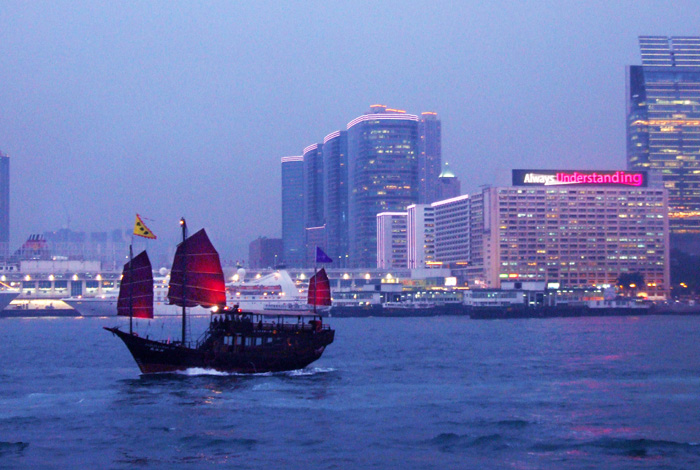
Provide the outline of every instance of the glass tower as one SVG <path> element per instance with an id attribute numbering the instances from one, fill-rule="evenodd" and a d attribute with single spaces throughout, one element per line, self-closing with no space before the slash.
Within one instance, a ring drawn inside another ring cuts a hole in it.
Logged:
<path id="1" fill-rule="evenodd" d="M 418 166 L 419 142 L 418 117 L 399 110 L 389 109 L 381 105 L 374 105 L 369 112 L 349 122 L 347 126 L 348 145 L 349 179 L 349 252 L 351 266 L 361 268 L 375 266 L 377 261 L 377 234 L 376 215 L 382 212 L 404 212 L 409 205 L 418 202 Z"/>
<path id="2" fill-rule="evenodd" d="M 302 267 L 304 263 L 305 251 L 304 208 L 304 163 L 303 156 L 282 157 L 281 163 L 282 167 L 282 233 L 284 261 L 289 267 Z"/>
<path id="3" fill-rule="evenodd" d="M 324 224 L 324 203 L 323 180 L 324 175 L 322 145 L 317 144 L 313 144 L 306 147 L 303 152 L 303 165 L 304 169 L 303 182 L 305 193 L 305 202 L 304 223 L 306 228 L 319 227 Z"/>
<path id="4" fill-rule="evenodd" d="M 438 192 L 438 179 L 441 169 L 441 122 L 435 112 L 422 112 L 419 124 L 419 134 L 420 138 L 419 145 L 418 167 L 419 177 L 419 203 L 424 204 L 431 203 L 439 199 Z"/>
<path id="5" fill-rule="evenodd" d="M 642 65 L 628 67 L 627 94 L 627 153 L 628 169 L 654 170 L 660 174 L 669 195 L 669 211 L 670 229 L 674 234 L 700 233 L 700 37 L 641 36 L 639 40 L 641 49 Z"/>
<path id="6" fill-rule="evenodd" d="M 327 243 L 327 254 L 337 263 L 336 267 L 346 267 L 348 258 L 348 150 L 347 131 L 335 131 L 325 137 L 323 145 L 324 189 L 325 198 L 324 205 L 324 217 L 326 225 Z"/>

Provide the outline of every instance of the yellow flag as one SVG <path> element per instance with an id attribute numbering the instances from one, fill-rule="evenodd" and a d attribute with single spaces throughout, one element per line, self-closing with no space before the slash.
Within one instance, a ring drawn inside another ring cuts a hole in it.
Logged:
<path id="1" fill-rule="evenodd" d="M 134 230 L 134 235 L 150 239 L 157 239 L 156 235 L 152 233 L 152 232 L 144 223 L 138 214 L 136 214 L 136 220 Z"/>

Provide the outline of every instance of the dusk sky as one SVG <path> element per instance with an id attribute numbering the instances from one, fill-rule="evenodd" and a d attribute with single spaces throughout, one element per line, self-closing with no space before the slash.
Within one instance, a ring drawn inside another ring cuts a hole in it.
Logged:
<path id="1" fill-rule="evenodd" d="M 510 168 L 624 169 L 625 165 L 625 66 L 641 63 L 638 35 L 700 35 L 700 4 L 697 0 L 655 1 L 477 1 L 228 2 L 0 1 L 0 150 L 11 158 L 11 246 L 13 250 L 30 234 L 66 227 L 85 232 L 132 228 L 136 211 L 147 218 L 160 243 L 174 242 L 178 233 L 177 219 L 184 215 L 192 228 L 206 227 L 215 245 L 228 256 L 247 258 L 247 244 L 258 236 L 281 237 L 280 157 L 301 154 L 303 147 L 319 141 L 377 103 L 413 112 L 436 111 L 442 121 L 443 157 L 461 180 L 464 193 L 474 192 L 482 184 L 510 184 Z"/>

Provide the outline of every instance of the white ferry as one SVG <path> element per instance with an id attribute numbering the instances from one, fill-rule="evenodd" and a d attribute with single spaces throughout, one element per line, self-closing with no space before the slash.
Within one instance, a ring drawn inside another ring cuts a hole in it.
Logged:
<path id="1" fill-rule="evenodd" d="M 277 271 L 249 281 L 230 282 L 226 287 L 227 306 L 237 305 L 247 312 L 272 314 L 277 313 L 309 312 L 309 307 L 305 294 L 305 290 L 298 288 L 286 271 Z M 105 292 L 100 295 L 86 297 L 82 296 L 65 298 L 64 302 L 72 307 L 82 316 L 116 316 L 117 309 L 118 287 L 109 292 Z M 169 276 L 154 278 L 154 316 L 180 315 L 180 308 L 169 304 L 167 299 Z M 212 311 L 203 307 L 193 307 L 188 310 L 188 315 L 209 315 Z"/>

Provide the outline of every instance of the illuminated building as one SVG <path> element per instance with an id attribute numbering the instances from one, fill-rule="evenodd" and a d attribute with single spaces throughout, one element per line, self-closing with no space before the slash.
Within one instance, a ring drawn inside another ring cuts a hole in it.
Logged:
<path id="1" fill-rule="evenodd" d="M 283 225 L 290 227 L 283 235 L 285 242 L 285 256 L 291 256 L 295 263 L 303 263 L 305 256 L 293 254 L 308 249 L 303 240 L 310 237 L 317 241 L 325 240 L 324 251 L 341 267 L 371 268 L 377 264 L 377 238 L 376 215 L 382 212 L 402 212 L 421 198 L 432 201 L 438 198 L 438 178 L 441 165 L 441 124 L 436 113 L 426 112 L 420 117 L 381 105 L 372 105 L 369 112 L 349 122 L 346 130 L 332 132 L 325 137 L 322 143 L 309 145 L 303 152 L 302 188 L 303 200 L 298 200 L 298 193 L 288 193 L 296 198 L 283 213 Z M 292 224 L 293 204 L 299 204 L 296 215 L 303 218 L 300 228 Z M 324 226 L 323 237 L 317 232 L 303 234 L 306 229 L 317 229 Z M 294 187 L 294 183 L 283 181 L 283 186 Z M 290 234 L 300 233 L 300 242 Z"/>
<path id="2" fill-rule="evenodd" d="M 324 215 L 327 239 L 326 252 L 337 263 L 336 267 L 346 267 L 348 256 L 348 162 L 347 131 L 335 131 L 326 136 L 323 143 L 324 193 L 325 197 L 324 206 Z"/>
<path id="3" fill-rule="evenodd" d="M 438 185 L 438 179 L 440 175 L 441 165 L 441 122 L 435 112 L 422 112 L 418 123 L 419 137 L 418 172 L 418 188 L 419 194 L 418 199 L 418 203 L 424 204 L 433 202 L 440 199 Z"/>
<path id="4" fill-rule="evenodd" d="M 407 224 L 406 228 L 407 256 L 408 256 L 407 265 L 408 269 L 433 268 L 441 266 L 435 260 L 435 220 L 434 209 L 430 205 L 422 204 L 414 204 L 407 207 Z"/>
<path id="5" fill-rule="evenodd" d="M 629 66 L 627 76 L 627 160 L 629 169 L 658 171 L 668 192 L 670 228 L 673 234 L 700 234 L 700 37 L 641 36 L 639 40 L 643 65 Z"/>
<path id="6" fill-rule="evenodd" d="M 407 212 L 384 212 L 376 215 L 377 250 L 377 256 L 376 265 L 378 269 L 405 269 L 407 266 L 407 249 L 406 251 L 407 235 L 406 231 L 407 225 Z"/>
<path id="7" fill-rule="evenodd" d="M 454 269 L 466 266 L 470 256 L 470 243 L 464 243 L 471 239 L 470 217 L 472 213 L 471 208 L 471 200 L 468 194 L 435 202 L 431 206 L 434 212 L 435 234 L 435 250 L 434 259 Z"/>
<path id="8" fill-rule="evenodd" d="M 480 275 L 472 279 L 488 287 L 500 287 L 500 280 L 541 281 L 559 284 L 563 287 L 580 288 L 594 286 L 614 286 L 620 274 L 641 272 L 645 280 L 644 292 L 653 297 L 666 297 L 669 289 L 669 246 L 667 193 L 662 187 L 647 187 L 646 173 L 639 172 L 513 170 L 513 187 L 487 188 L 482 191 L 483 211 L 480 226 L 472 229 L 480 230 L 482 237 Z M 472 259 L 477 254 L 472 246 Z"/>
<path id="9" fill-rule="evenodd" d="M 303 156 L 282 157 L 281 163 L 282 167 L 282 233 L 284 261 L 289 267 L 300 267 L 304 266 L 305 250 L 304 209 L 305 192 L 304 185 L 304 167 Z"/>
<path id="10" fill-rule="evenodd" d="M 404 212 L 409 205 L 418 202 L 418 154 L 419 150 L 418 125 L 418 117 L 399 110 L 390 109 L 381 105 L 374 105 L 369 112 L 349 122 L 347 126 L 348 137 L 349 189 L 349 254 L 352 267 L 371 267 L 377 263 L 377 228 L 376 215 L 383 212 Z"/>
<path id="11" fill-rule="evenodd" d="M 448 166 L 447 162 L 445 162 L 444 168 L 438 177 L 436 183 L 436 196 L 431 202 L 440 200 L 449 199 L 459 196 L 461 193 L 461 185 L 459 180 Z"/>
<path id="12" fill-rule="evenodd" d="M 304 201 L 305 206 L 304 213 L 304 228 L 320 226 L 324 224 L 324 202 L 323 179 L 324 175 L 322 145 L 317 144 L 313 144 L 306 147 L 303 152 L 303 173 Z"/>
<path id="13" fill-rule="evenodd" d="M 661 186 L 649 186 L 645 172 L 611 171 L 513 170 L 513 187 L 485 187 L 481 192 L 436 202 L 423 208 L 431 208 L 434 227 L 434 261 L 452 269 L 453 273 L 474 288 L 482 287 L 501 288 L 501 281 L 537 281 L 559 285 L 563 288 L 577 288 L 614 286 L 620 275 L 627 273 L 642 273 L 646 285 L 638 289 L 654 299 L 668 296 L 670 283 L 667 191 Z M 408 219 L 407 233 L 420 232 L 413 224 L 421 224 L 421 218 Z M 411 260 L 412 241 L 409 234 L 408 251 Z"/>

